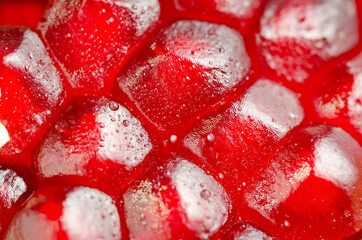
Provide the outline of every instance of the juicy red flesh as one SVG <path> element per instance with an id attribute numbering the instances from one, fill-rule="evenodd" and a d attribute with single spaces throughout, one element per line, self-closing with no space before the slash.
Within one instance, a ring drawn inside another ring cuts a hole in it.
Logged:
<path id="1" fill-rule="evenodd" d="M 44 134 L 44 129 L 52 115 L 57 113 L 61 104 L 64 100 L 64 88 L 62 75 L 55 66 L 54 62 L 37 34 L 31 30 L 24 27 L 0 27 L 0 73 L 0 86 L 1 90 L 0 113 L 1 122 L 0 125 L 1 133 L 0 148 L 0 156 L 12 164 L 18 164 L 13 157 L 20 154 L 25 156 L 29 146 L 34 147 L 33 143 L 38 138 Z"/>
<path id="2" fill-rule="evenodd" d="M 361 54 L 362 4 L 356 0 L 90 0 L 75 1 L 51 0 L 43 17 L 35 29 L 44 1 L 30 1 L 25 15 L 13 8 L 15 1 L 5 0 L 0 3 L 0 24 L 31 26 L 37 33 L 24 27 L 0 27 L 0 163 L 5 164 L 0 167 L 0 237 L 9 240 L 135 239 L 139 240 L 168 239 L 361 239 L 362 215 L 361 193 L 362 147 L 362 73 Z"/>
<path id="3" fill-rule="evenodd" d="M 170 134 L 179 134 L 183 128 L 189 125 L 199 117 L 225 95 L 229 93 L 238 85 L 247 83 L 249 79 L 247 75 L 250 70 L 250 60 L 245 50 L 243 39 L 236 31 L 225 26 L 196 21 L 178 21 L 160 32 L 154 40 L 130 60 L 117 77 L 113 94 L 116 98 L 125 93 L 147 119 L 160 131 Z"/>
<path id="4" fill-rule="evenodd" d="M 139 43 L 139 41 L 145 37 L 151 29 L 155 28 L 159 19 L 160 11 L 160 7 L 157 0 L 139 0 L 134 3 L 127 1 L 109 1 L 105 0 L 99 1 L 95 0 L 79 1 L 56 0 L 51 2 L 51 6 L 47 10 L 43 19 L 38 25 L 38 29 L 68 77 L 70 84 L 74 89 L 76 94 L 91 94 L 108 93 L 112 85 L 113 79 L 128 56 Z"/>
<path id="5" fill-rule="evenodd" d="M 317 239 L 320 235 L 325 239 L 339 239 L 351 235 L 360 224 L 361 193 L 360 189 L 361 179 L 359 173 L 361 166 L 362 147 L 348 134 L 341 129 L 327 125 L 316 125 L 297 129 L 290 135 L 286 137 L 276 153 L 260 171 L 247 184 L 242 199 L 244 204 L 257 211 L 264 217 L 270 221 L 271 226 L 262 222 L 266 219 L 258 220 L 252 219 L 278 237 L 298 239 Z"/>
<path id="6" fill-rule="evenodd" d="M 360 53 L 355 57 L 347 61 L 338 62 L 333 68 L 324 74 L 319 82 L 315 84 L 314 90 L 310 99 L 311 109 L 315 109 L 315 115 L 324 121 L 341 127 L 347 130 L 360 141 L 362 141 L 362 93 L 361 89 L 362 85 L 361 71 L 362 67 L 362 54 Z"/>
<path id="7" fill-rule="evenodd" d="M 38 23 L 43 15 L 46 8 L 47 0 L 4 0 L 0 2 L 0 25 L 7 25 L 26 26 L 35 29 Z"/>
<path id="8" fill-rule="evenodd" d="M 65 109 L 63 113 L 50 131 L 45 136 L 39 147 L 39 151 L 36 155 L 35 162 L 35 167 L 41 180 L 61 175 L 64 176 L 69 176 L 71 182 L 86 183 L 108 192 L 115 192 L 127 183 L 127 179 L 131 179 L 145 169 L 144 161 L 150 162 L 149 154 L 154 147 L 151 140 L 151 137 L 136 118 L 131 115 L 130 112 L 118 103 L 104 97 L 80 97 L 73 100 Z M 66 178 L 67 177 L 63 177 L 63 182 Z M 140 169 L 137 168 L 141 165 Z"/>
<path id="9" fill-rule="evenodd" d="M 180 157 L 173 157 L 166 164 L 159 166 L 144 177 L 138 180 L 127 189 L 123 195 L 122 202 L 125 219 L 131 239 L 197 239 L 206 239 L 213 236 L 225 223 L 228 219 L 231 211 L 231 207 L 230 200 L 227 194 L 220 184 L 211 176 L 195 165 L 187 160 Z"/>
<path id="10" fill-rule="evenodd" d="M 227 177 L 229 191 L 239 192 L 244 186 L 246 181 L 250 178 L 264 165 L 267 158 L 276 150 L 278 143 L 291 129 L 299 124 L 304 119 L 304 113 L 296 94 L 288 89 L 269 80 L 263 80 L 258 81 L 248 89 L 246 93 L 238 99 L 230 104 L 224 112 L 219 112 L 202 121 L 191 131 L 187 135 L 184 140 L 184 145 L 201 158 Z"/>
<path id="11" fill-rule="evenodd" d="M 296 83 L 305 83 L 312 75 L 316 73 L 332 59 L 341 55 L 356 46 L 359 40 L 358 25 L 358 18 L 356 10 L 356 5 L 354 0 L 341 1 L 342 0 L 321 0 L 323 1 L 311 0 L 302 1 L 298 0 L 270 0 L 266 5 L 264 12 L 261 18 L 260 28 L 257 34 L 257 42 L 263 61 L 268 68 L 276 73 L 278 77 Z"/>

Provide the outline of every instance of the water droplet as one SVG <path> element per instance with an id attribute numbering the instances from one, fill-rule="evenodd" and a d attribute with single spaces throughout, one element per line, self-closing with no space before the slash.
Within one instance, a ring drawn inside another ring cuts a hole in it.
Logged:
<path id="1" fill-rule="evenodd" d="M 288 227 L 290 226 L 290 223 L 286 220 L 285 219 L 284 224 L 287 228 Z"/>
<path id="2" fill-rule="evenodd" d="M 224 178 L 224 174 L 220 173 L 219 174 L 219 178 L 222 179 Z"/>
<path id="3" fill-rule="evenodd" d="M 119 108 L 119 104 L 115 102 L 112 102 L 109 104 L 109 108 L 114 111 L 117 111 Z"/>
<path id="4" fill-rule="evenodd" d="M 206 200 L 209 199 L 209 198 L 211 195 L 210 191 L 206 189 L 205 189 L 201 191 L 200 194 L 201 197 Z"/>
<path id="5" fill-rule="evenodd" d="M 126 127 L 130 126 L 129 125 L 129 121 L 128 120 L 124 120 L 123 122 L 123 126 Z"/>
<path id="6" fill-rule="evenodd" d="M 215 138 L 213 134 L 211 133 L 207 135 L 207 140 L 211 145 L 215 140 Z"/>
<path id="7" fill-rule="evenodd" d="M 170 137 L 170 141 L 171 143 L 175 143 L 177 140 L 177 136 L 175 135 L 171 135 Z"/>

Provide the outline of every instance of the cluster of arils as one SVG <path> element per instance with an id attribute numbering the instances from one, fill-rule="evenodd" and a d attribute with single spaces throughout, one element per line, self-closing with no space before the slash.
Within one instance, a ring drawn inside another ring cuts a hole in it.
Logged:
<path id="1" fill-rule="evenodd" d="M 362 39 L 362 2 L 355 0 L 53 0 L 45 7 L 44 1 L 7 1 L 0 1 L 0 23 L 33 25 L 41 19 L 35 28 L 0 25 L 0 237 L 9 240 L 78 240 L 231 239 L 361 239 L 362 215 Z"/>

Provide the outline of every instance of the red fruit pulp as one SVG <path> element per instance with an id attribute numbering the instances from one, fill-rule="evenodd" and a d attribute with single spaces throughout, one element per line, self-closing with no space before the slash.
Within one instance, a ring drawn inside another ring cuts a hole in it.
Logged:
<path id="1" fill-rule="evenodd" d="M 82 3 L 74 1 L 60 0 L 52 1 L 46 12 L 44 17 L 38 26 L 39 31 L 52 52 L 60 63 L 61 67 L 68 77 L 70 84 L 74 89 L 76 94 L 107 94 L 112 86 L 113 79 L 128 56 L 139 43 L 138 42 L 146 36 L 150 30 L 154 29 L 158 24 L 160 13 L 160 7 L 157 0 L 141 1 L 140 0 L 131 2 L 125 1 L 91 1 L 89 0 Z"/>
<path id="2" fill-rule="evenodd" d="M 158 167 L 155 171 L 153 168 L 147 177 L 136 181 L 123 195 L 122 202 L 125 219 L 131 239 L 148 239 L 152 238 L 159 239 L 207 239 L 214 235 L 225 223 L 228 219 L 231 211 L 231 203 L 227 194 L 220 184 L 213 178 L 201 169 L 187 160 L 180 157 L 172 157 L 167 164 Z"/>
<path id="3" fill-rule="evenodd" d="M 219 112 L 202 121 L 192 130 L 187 135 L 183 141 L 185 146 L 215 168 L 221 173 L 228 177 L 227 179 L 230 191 L 234 191 L 238 192 L 245 187 L 245 183 L 265 164 L 266 159 L 275 151 L 280 140 L 287 134 L 289 130 L 298 125 L 303 120 L 304 114 L 302 107 L 295 93 L 269 80 L 262 79 L 253 84 L 244 95 L 230 104 L 224 112 Z"/>
<path id="4" fill-rule="evenodd" d="M 144 161 L 150 163 L 150 153 L 154 148 L 151 137 L 136 118 L 131 115 L 129 111 L 118 103 L 104 97 L 80 97 L 73 100 L 68 106 L 50 131 L 45 135 L 43 140 L 40 144 L 38 152 L 35 158 L 35 164 L 40 180 L 42 180 L 62 175 L 64 181 L 68 175 L 72 183 L 86 183 L 108 192 L 117 192 L 118 189 L 127 184 L 127 179 L 131 179 L 145 169 Z"/>
<path id="5" fill-rule="evenodd" d="M 118 97 L 125 93 L 146 118 L 160 131 L 170 134 L 178 134 L 196 118 L 200 118 L 205 111 L 239 85 L 246 85 L 249 79 L 248 74 L 250 70 L 250 60 L 245 50 L 243 39 L 236 31 L 225 26 L 195 21 L 178 21 L 161 31 L 151 43 L 134 56 L 122 70 L 116 80 L 113 96 Z"/>
<path id="6" fill-rule="evenodd" d="M 35 30 L 40 20 L 43 15 L 46 8 L 47 0 L 15 0 L 7 1 L 2 0 L 4 1 L 0 1 L 0 25 L 7 25 L 26 26 L 31 28 Z"/>
<path id="7" fill-rule="evenodd" d="M 77 1 L 53 0 L 49 4 L 35 32 L 23 27 L 0 27 L 0 164 L 7 163 L 0 170 L 0 237 L 13 240 L 38 239 L 273 239 L 361 239 L 362 216 L 361 189 L 362 150 L 361 146 L 362 96 L 360 57 L 361 53 L 362 5 L 358 0 L 151 0 L 87 0 Z M 0 23 L 34 26 L 34 21 L 24 22 L 18 12 L 9 8 L 13 3 L 4 0 L 0 4 Z M 36 21 L 40 18 L 39 11 L 28 11 Z M 33 1 L 36 10 L 45 4 Z"/>
<path id="8" fill-rule="evenodd" d="M 284 238 L 303 239 L 316 239 L 321 236 L 326 239 L 340 239 L 353 233 L 360 220 L 355 218 L 359 213 L 361 206 L 360 200 L 361 194 L 359 187 L 361 180 L 360 176 L 362 148 L 351 136 L 339 128 L 323 125 L 315 125 L 297 129 L 283 140 L 280 147 L 276 153 L 260 171 L 246 183 L 247 186 L 242 198 L 246 205 L 257 211 L 274 225 L 282 228 L 263 226 L 277 236 L 283 234 Z M 301 236 L 296 235 L 297 232 L 304 232 Z M 252 219 L 258 223 L 259 220 Z"/>
<path id="9" fill-rule="evenodd" d="M 0 147 L 0 157 L 7 159 L 11 162 L 13 157 L 17 155 L 25 155 L 29 148 L 34 146 L 35 139 L 44 134 L 45 128 L 52 116 L 57 113 L 65 97 L 63 80 L 62 75 L 56 67 L 41 40 L 35 32 L 24 27 L 0 27 L 0 57 L 2 60 L 0 64 L 0 69 L 1 73 L 0 80 L 1 93 L 0 112 L 1 123 L 0 124 L 1 134 Z"/>

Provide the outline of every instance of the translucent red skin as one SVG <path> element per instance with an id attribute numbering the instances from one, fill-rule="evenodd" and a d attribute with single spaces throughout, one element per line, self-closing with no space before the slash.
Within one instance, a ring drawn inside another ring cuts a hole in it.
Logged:
<path id="1" fill-rule="evenodd" d="M 306 122 L 309 121 L 323 122 L 327 121 L 331 123 L 336 124 L 336 122 L 328 119 L 320 119 L 312 106 L 310 94 L 306 87 L 301 88 L 300 86 L 288 83 L 283 83 L 297 92 L 302 93 L 302 102 L 305 107 L 306 115 L 307 117 Z M 252 59 L 254 68 L 258 69 L 257 70 L 257 75 L 264 76 L 269 76 L 273 79 L 276 79 L 273 73 L 266 71 L 260 63 L 259 58 L 253 50 L 255 46 L 252 37 L 249 37 L 252 39 L 246 41 L 247 48 L 250 52 L 250 56 Z M 334 62 L 343 64 L 343 62 L 353 56 L 360 51 L 361 45 L 360 43 L 356 48 L 346 54 L 346 55 L 332 61 Z M 358 134 L 356 134 L 354 129 L 348 126 L 348 119 L 346 124 L 345 122 L 344 124 L 345 118 L 341 124 L 337 124 L 341 126 L 346 130 L 352 135 L 358 138 Z M 166 19 L 171 15 L 178 16 L 175 18 L 187 17 L 187 14 L 173 12 L 169 12 L 165 18 Z M 323 75 L 327 75 L 331 69 L 327 69 L 331 66 L 333 66 L 333 62 L 325 68 L 318 76 Z M 188 18 L 194 18 L 196 17 L 204 20 L 204 17 L 202 16 L 197 17 L 197 16 L 191 14 Z M 177 150 L 187 153 L 188 151 L 181 147 L 178 149 Z M 9 24 L 17 24 L 20 22 L 3 22 Z M 254 32 L 255 28 L 250 28 L 250 32 Z M 213 18 L 207 18 L 208 21 L 213 21 Z M 30 23 L 30 27 L 34 27 L 34 25 Z M 232 24 L 228 23 L 226 24 L 233 26 Z M 358 5 L 362 4 L 357 1 Z M 362 14 L 360 14 L 360 19 L 362 19 L 361 16 Z M 215 20 L 216 23 L 220 20 Z"/>

